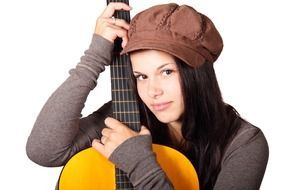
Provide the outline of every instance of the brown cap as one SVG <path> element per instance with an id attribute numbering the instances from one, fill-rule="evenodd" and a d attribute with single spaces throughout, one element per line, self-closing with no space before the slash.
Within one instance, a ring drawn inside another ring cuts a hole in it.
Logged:
<path id="1" fill-rule="evenodd" d="M 212 63 L 217 59 L 221 52 L 223 47 L 223 42 L 219 33 L 210 19 L 206 16 L 198 12 L 190 6 L 184 5 L 179 6 L 179 5 L 173 3 L 169 4 L 158 5 L 145 10 L 137 14 L 132 20 L 130 24 L 130 28 L 128 34 L 129 40 L 122 52 L 122 54 L 143 49 L 152 49 L 164 51 L 182 60 L 193 67 L 197 67 L 201 65 L 206 61 Z"/>

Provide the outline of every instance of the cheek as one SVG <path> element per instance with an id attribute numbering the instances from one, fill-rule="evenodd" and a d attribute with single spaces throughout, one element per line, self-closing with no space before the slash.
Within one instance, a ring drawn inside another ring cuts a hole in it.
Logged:
<path id="1" fill-rule="evenodd" d="M 165 92 L 166 90 L 168 93 L 173 95 L 174 96 L 179 96 L 179 98 L 182 94 L 181 84 L 180 84 L 178 76 L 172 80 L 166 81 L 164 85 Z"/>
<path id="2" fill-rule="evenodd" d="M 145 87 L 144 88 L 144 84 L 143 86 L 140 82 L 138 85 L 137 83 L 137 91 L 139 96 L 145 104 L 146 99 L 146 95 L 147 91 Z"/>
<path id="3" fill-rule="evenodd" d="M 178 80 L 174 80 L 170 82 L 166 85 L 167 91 L 168 92 L 164 91 L 167 93 L 174 99 L 175 99 L 178 104 L 182 107 L 184 107 L 184 103 L 182 89 L 181 85 L 178 78 L 176 79 Z"/>

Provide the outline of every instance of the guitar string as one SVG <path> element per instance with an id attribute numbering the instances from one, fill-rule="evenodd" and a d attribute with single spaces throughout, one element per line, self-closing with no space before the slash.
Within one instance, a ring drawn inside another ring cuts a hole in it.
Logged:
<path id="1" fill-rule="evenodd" d="M 120 84 L 118 85 L 120 86 L 119 89 L 125 89 L 125 84 L 124 86 L 125 80 L 125 75 L 123 75 L 123 71 L 122 66 L 123 62 L 122 61 L 122 56 L 118 56 L 119 58 L 119 71 L 118 69 L 120 76 L 118 76 L 124 78 L 121 80 L 119 80 Z M 120 110 L 120 119 L 125 122 L 126 122 L 126 118 L 123 118 L 127 115 L 124 113 L 126 104 L 119 104 Z M 126 174 L 125 176 L 123 172 L 120 173 L 122 174 L 121 176 L 123 180 L 121 181 L 124 183 L 120 183 L 123 185 L 123 189 L 125 189 L 129 187 L 130 186 L 131 188 L 131 186 L 125 178 L 126 178 Z M 125 93 L 122 92 L 124 91 L 120 91 L 119 98 L 124 101 L 125 99 Z M 124 18 L 121 11 L 119 13 L 118 11 L 118 16 L 120 19 Z"/>
<path id="2" fill-rule="evenodd" d="M 117 173 L 119 180 L 116 181 L 118 182 L 124 182 L 123 178 L 122 177 L 122 173 L 119 169 L 115 169 L 117 170 Z M 117 117 L 119 117 L 117 114 L 118 114 L 117 112 L 119 108 L 119 107 L 120 106 L 115 103 L 118 108 L 117 110 L 116 108 L 116 115 L 117 115 L 116 119 L 121 119 Z M 118 186 L 117 189 L 123 188 L 124 190 L 124 184 L 123 187 L 121 187 L 121 183 L 117 183 Z M 118 57 L 116 53 L 116 55 L 116 65 L 119 66 L 118 63 L 118 59 L 117 59 Z M 117 80 L 114 81 L 116 85 L 116 90 L 118 87 Z M 118 98 L 115 100 L 118 100 L 119 96 L 119 94 L 118 93 L 114 93 L 118 95 Z M 117 74 L 118 70 L 119 69 L 115 70 Z M 118 17 L 118 15 L 116 15 L 114 16 Z M 117 76 L 115 77 L 119 78 L 119 76 Z M 116 0 L 115 2 L 117 2 Z"/>
<path id="3" fill-rule="evenodd" d="M 123 180 L 120 179 L 121 174 L 120 170 L 117 168 L 115 168 L 116 178 L 116 189 L 120 190 L 121 188 L 121 186 L 119 182 Z M 115 71 L 113 67 L 111 65 L 111 81 L 112 89 L 115 89 L 116 88 L 116 84 L 114 80 L 115 76 Z M 115 102 L 112 103 L 113 111 L 113 116 L 116 118 L 117 118 L 116 112 L 114 112 L 114 110 L 117 110 L 117 106 Z M 117 94 L 112 92 L 112 100 L 116 100 L 117 98 Z M 116 61 L 116 56 L 114 56 L 113 59 L 114 59 L 112 64 L 113 66 L 116 65 L 117 59 Z M 108 3 L 113 2 L 108 0 L 107 0 Z"/>
<path id="4" fill-rule="evenodd" d="M 123 173 L 118 169 L 117 170 L 117 174 L 119 179 L 117 184 L 119 185 L 118 189 L 123 188 L 121 189 L 125 189 L 125 182 Z M 120 78 L 119 74 L 119 70 L 118 70 L 119 68 L 120 58 L 117 54 L 116 56 L 116 65 L 118 66 L 116 70 L 115 69 L 116 74 L 116 78 Z M 115 103 L 117 107 L 116 111 L 117 117 L 116 119 L 121 120 L 122 120 L 120 113 L 121 111 L 121 104 L 119 104 Z M 116 88 L 114 88 L 120 90 L 120 83 L 118 83 L 118 80 L 115 80 Z M 118 96 L 116 100 L 120 100 L 120 91 L 117 92 L 119 93 L 114 93 Z"/>
<path id="5" fill-rule="evenodd" d="M 123 62 L 125 65 L 124 69 L 123 67 L 122 69 L 125 74 L 123 75 L 126 76 L 127 76 L 127 63 L 128 65 L 127 61 L 129 61 L 127 55 L 123 55 Z M 131 129 L 135 130 L 133 124 L 132 126 L 131 121 L 133 121 L 133 114 L 127 114 L 127 118 L 126 118 L 129 125 L 130 125 Z M 123 11 L 122 13 L 122 17 L 126 19 L 129 23 L 130 14 L 129 12 Z M 130 101 L 127 105 L 127 110 L 129 110 L 134 111 L 133 107 Z M 130 96 L 132 92 L 130 91 L 128 92 L 127 93 L 127 100 L 132 100 L 134 99 L 130 97 L 132 96 Z M 128 83 L 130 81 L 126 81 L 126 89 L 129 89 L 130 87 Z M 129 3 L 125 1 L 125 3 L 126 3 L 128 4 Z"/>
<path id="6" fill-rule="evenodd" d="M 126 176 L 126 174 L 122 172 L 122 171 L 117 168 L 116 169 L 116 185 L 118 190 L 123 189 L 133 189 L 133 188 L 132 184 L 131 184 Z M 118 83 L 115 82 L 118 80 L 113 79 L 112 81 L 114 84 L 114 88 L 112 89 L 120 89 L 120 87 Z M 114 103 L 115 109 L 115 110 L 119 110 L 121 104 L 119 104 L 119 101 Z M 118 65 L 118 62 L 122 62 L 117 58 L 120 56 L 116 56 L 116 58 L 114 62 L 116 63 L 117 68 L 120 68 L 120 65 Z M 114 94 L 115 101 L 119 100 L 120 96 L 120 94 L 115 93 L 111 93 Z M 119 18 L 123 18 L 125 17 L 121 17 L 120 12 L 118 12 L 116 16 Z M 119 116 L 118 113 L 115 113 L 115 117 L 118 119 Z M 113 72 L 113 76 L 114 76 L 119 73 L 116 73 L 114 69 Z M 120 2 L 115 0 L 114 2 Z M 117 77 L 119 78 L 118 75 Z M 118 71 L 117 69 L 116 71 Z M 117 105 L 118 104 L 120 105 Z"/>
<path id="7" fill-rule="evenodd" d="M 129 99 L 126 99 L 125 94 L 127 94 L 122 91 L 126 89 L 125 81 L 126 75 L 125 77 L 123 67 L 125 63 L 124 64 L 123 59 L 124 55 L 119 57 L 119 65 L 120 63 L 119 69 L 120 77 L 124 78 L 119 82 L 121 82 L 120 87 L 120 97 L 121 99 L 120 100 L 126 101 Z M 121 112 L 121 119 L 126 123 L 128 122 L 127 115 L 123 113 L 127 110 L 128 103 L 126 104 L 120 104 Z M 118 16 L 119 18 L 123 18 L 125 19 L 124 15 L 122 14 L 125 13 L 121 11 L 117 13 L 119 14 Z"/>
<path id="8" fill-rule="evenodd" d="M 128 23 L 130 20 L 130 14 L 129 10 L 127 13 L 127 11 L 123 11 L 122 14 L 122 18 L 127 19 Z M 124 65 L 125 63 L 125 67 L 122 67 L 122 69 L 126 74 L 127 68 L 126 66 L 128 65 L 126 58 L 127 59 L 128 57 L 126 56 L 128 55 L 125 55 L 122 57 L 126 59 L 124 59 L 123 60 Z M 130 183 L 126 186 L 129 187 L 131 189 L 133 189 L 133 187 L 131 183 L 129 182 Z M 128 0 L 124 1 L 125 3 L 129 5 L 129 4 Z M 128 85 L 128 79 L 126 82 L 126 85 Z M 131 100 L 133 99 L 130 99 L 128 96 L 128 100 Z M 131 103 L 126 104 L 129 106 L 130 104 Z M 130 116 L 130 114 L 126 114 L 129 116 Z M 127 92 L 129 94 L 130 92 L 131 91 Z M 129 118 L 128 120 L 130 120 Z M 129 86 L 128 87 L 129 89 Z"/>
<path id="9" fill-rule="evenodd" d="M 121 63 L 124 63 L 124 65 L 122 65 L 121 70 L 124 74 L 123 75 L 125 78 L 126 76 L 126 67 L 122 67 L 128 64 L 127 63 L 126 60 L 123 59 L 128 56 L 124 55 L 119 57 L 123 58 L 122 59 Z M 130 14 L 128 13 L 130 12 L 126 12 L 124 11 L 119 13 L 121 13 L 120 17 L 121 15 L 121 18 L 128 19 L 126 15 Z M 124 187 L 125 189 L 125 185 L 127 188 L 133 189 L 133 187 L 131 183 L 129 182 L 130 183 L 125 183 Z M 127 119 L 126 117 L 127 122 L 129 121 L 129 116 L 130 114 L 124 114 L 125 116 L 127 115 Z M 125 86 L 127 86 L 126 83 L 127 85 L 127 81 L 121 81 L 124 82 Z M 129 107 L 130 104 L 128 103 L 123 105 L 127 106 L 126 105 Z M 127 96 L 127 100 L 123 100 L 125 101 L 130 100 L 129 96 L 128 98 Z M 129 93 L 128 91 L 127 94 Z M 124 92 L 123 94 L 125 94 Z"/>

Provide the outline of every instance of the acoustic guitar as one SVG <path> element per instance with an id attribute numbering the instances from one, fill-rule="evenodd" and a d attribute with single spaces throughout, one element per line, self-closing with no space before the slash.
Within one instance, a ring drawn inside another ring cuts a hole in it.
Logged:
<path id="1" fill-rule="evenodd" d="M 59 180 L 59 190 L 130 190 L 134 189 L 126 174 L 115 166 L 115 165 L 93 148 L 87 148 L 74 155 L 63 168 Z M 121 47 L 121 40 L 117 39 L 115 42 L 114 55 L 112 63 L 110 67 L 111 71 L 112 101 L 113 117 L 119 120 L 131 128 L 132 130 L 139 131 L 141 126 L 139 111 L 136 98 L 129 83 L 129 75 L 127 70 L 129 59 L 128 55 L 120 55 Z M 199 190 L 199 183 L 196 171 L 190 161 L 181 153 L 169 147 L 155 144 L 151 145 L 157 157 L 158 162 L 170 180 L 176 190 Z M 128 11 L 116 11 L 114 15 L 117 18 L 124 19 L 128 22 L 130 22 L 130 15 Z M 107 0 L 107 4 L 111 2 L 123 2 L 129 4 L 128 0 Z"/>

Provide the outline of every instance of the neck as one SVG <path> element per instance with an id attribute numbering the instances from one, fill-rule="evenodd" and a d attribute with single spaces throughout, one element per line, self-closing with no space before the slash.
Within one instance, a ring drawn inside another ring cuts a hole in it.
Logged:
<path id="1" fill-rule="evenodd" d="M 182 128 L 182 122 L 178 121 L 174 122 L 172 122 L 167 124 L 168 127 L 171 135 L 171 138 L 175 141 L 173 142 L 178 143 L 182 141 L 183 139 L 181 128 Z"/>

